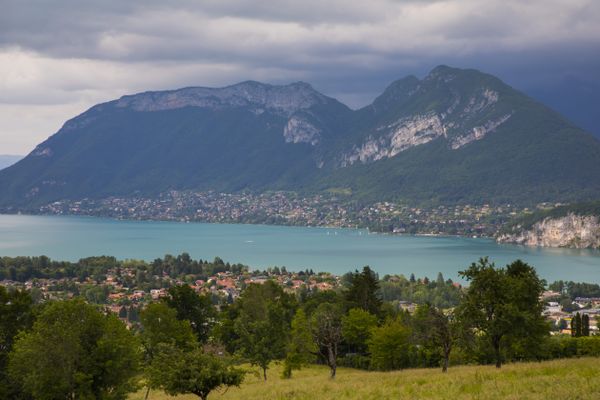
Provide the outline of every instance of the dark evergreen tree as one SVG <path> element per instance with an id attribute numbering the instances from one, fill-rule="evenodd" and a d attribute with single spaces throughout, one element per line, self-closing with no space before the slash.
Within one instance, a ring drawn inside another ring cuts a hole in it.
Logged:
<path id="1" fill-rule="evenodd" d="M 584 336 L 590 336 L 590 326 L 589 315 L 587 314 L 583 314 L 581 318 L 581 335 Z"/>
<path id="2" fill-rule="evenodd" d="M 442 273 L 440 272 L 439 271 L 436 281 L 436 285 L 439 287 L 443 287 L 445 285 L 445 281 Z"/>
<path id="3" fill-rule="evenodd" d="M 579 312 L 577 312 L 573 317 L 571 321 L 571 333 L 572 337 L 581 337 L 582 335 L 582 321 L 581 316 Z"/>
<path id="4" fill-rule="evenodd" d="M 375 315 L 379 315 L 381 311 L 381 306 L 382 302 L 379 296 L 379 281 L 377 276 L 374 271 L 371 270 L 369 266 L 365 266 L 360 274 L 357 270 L 352 276 L 350 287 L 346 293 L 346 299 L 349 304 L 350 308 L 360 308 Z"/>

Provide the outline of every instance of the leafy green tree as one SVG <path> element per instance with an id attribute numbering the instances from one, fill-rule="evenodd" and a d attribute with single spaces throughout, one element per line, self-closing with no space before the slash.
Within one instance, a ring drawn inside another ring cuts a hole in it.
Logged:
<path id="1" fill-rule="evenodd" d="M 225 360 L 204 352 L 198 348 L 191 351 L 186 351 L 171 345 L 163 344 L 148 369 L 149 383 L 151 387 L 163 389 L 168 395 L 193 394 L 204 400 L 206 400 L 211 392 L 221 387 L 239 386 L 243 380 L 245 374 L 243 370 L 234 367 Z"/>
<path id="2" fill-rule="evenodd" d="M 188 320 L 190 323 L 200 343 L 204 343 L 208 340 L 210 331 L 217 317 L 217 313 L 209 297 L 198 295 L 189 285 L 173 286 L 168 290 L 169 296 L 163 299 L 167 305 L 177 311 L 177 318 L 181 320 Z"/>
<path id="3" fill-rule="evenodd" d="M 141 319 L 142 327 L 140 336 L 148 358 L 152 358 L 161 344 L 169 344 L 184 350 L 192 350 L 198 342 L 188 320 L 178 320 L 176 311 L 163 303 L 152 303 L 145 308 L 141 314 Z"/>
<path id="4" fill-rule="evenodd" d="M 28 292 L 24 290 L 18 290 L 8 291 L 4 286 L 0 286 L 0 398 L 7 399 L 16 396 L 16 390 L 15 386 L 8 378 L 7 373 L 8 357 L 18 333 L 30 329 L 35 318 L 35 312 L 32 298 Z"/>
<path id="5" fill-rule="evenodd" d="M 350 280 L 350 285 L 346 294 L 346 299 L 350 306 L 360 308 L 374 315 L 379 315 L 382 302 L 378 294 L 379 286 L 379 281 L 377 276 L 374 271 L 371 270 L 369 266 L 365 266 L 362 272 L 355 271 Z"/>
<path id="6" fill-rule="evenodd" d="M 283 378 L 291 378 L 292 370 L 297 370 L 310 363 L 314 360 L 317 353 L 317 348 L 312 337 L 308 320 L 305 313 L 302 309 L 298 309 L 291 324 L 291 329 L 284 366 Z"/>
<path id="7" fill-rule="evenodd" d="M 344 302 L 344 297 L 339 293 L 333 290 L 326 290 L 324 291 L 318 291 L 312 292 L 305 297 L 302 301 L 302 307 L 308 316 L 312 315 L 319 306 L 324 303 L 339 304 L 337 305 L 343 306 Z"/>
<path id="8" fill-rule="evenodd" d="M 140 337 L 144 350 L 145 361 L 146 365 L 151 365 L 153 359 L 157 356 L 162 345 L 170 345 L 184 351 L 190 351 L 196 347 L 197 343 L 197 339 L 188 320 L 178 320 L 176 310 L 172 309 L 164 303 L 152 303 L 145 308 L 141 314 L 141 318 L 142 328 Z M 151 388 L 148 384 L 145 398 L 147 399 Z M 146 370 L 146 375 L 148 374 L 148 370 Z"/>
<path id="9" fill-rule="evenodd" d="M 285 293 L 281 287 L 272 281 L 268 281 L 263 284 L 249 284 L 239 299 L 239 313 L 234 325 L 234 330 L 238 337 L 238 347 L 240 354 L 244 357 L 253 365 L 258 365 L 263 371 L 263 378 L 267 379 L 267 370 L 271 361 L 284 358 L 292 319 L 294 314 L 295 300 L 293 296 Z"/>
<path id="10" fill-rule="evenodd" d="M 365 353 L 368 347 L 367 342 L 370 338 L 372 329 L 377 326 L 377 317 L 374 315 L 360 308 L 354 308 L 349 310 L 348 314 L 342 318 L 342 335 L 344 340 L 354 352 L 361 353 Z"/>
<path id="11" fill-rule="evenodd" d="M 330 378 L 335 379 L 337 368 L 337 359 L 339 350 L 339 346 L 342 340 L 342 323 L 343 309 L 339 304 L 323 303 L 316 310 L 313 314 L 311 320 L 311 329 L 314 341 L 318 347 L 319 354 L 330 368 Z"/>
<path id="12" fill-rule="evenodd" d="M 543 283 L 538 277 L 534 268 L 519 260 L 515 261 L 506 267 L 498 269 L 485 258 L 481 258 L 478 263 L 474 263 L 466 270 L 458 273 L 468 281 L 470 285 L 458 308 L 458 314 L 463 322 L 468 326 L 481 332 L 492 347 L 497 368 L 501 367 L 503 359 L 503 348 L 510 344 L 510 339 L 517 340 L 523 337 L 531 348 L 538 346 L 544 336 L 548 334 L 549 329 L 542 316 L 543 304 L 539 299 L 544 289 Z"/>
<path id="13" fill-rule="evenodd" d="M 406 368 L 410 365 L 410 342 L 411 332 L 409 327 L 404 324 L 398 319 L 387 321 L 380 327 L 373 329 L 371 338 L 368 343 L 371 356 L 371 367 L 380 370 L 394 370 Z"/>
<path id="14" fill-rule="evenodd" d="M 239 342 L 239 337 L 236 332 L 235 327 L 235 323 L 239 315 L 240 307 L 240 301 L 222 306 L 218 318 L 218 322 L 214 325 L 212 333 L 213 337 L 225 347 L 226 351 L 232 354 L 235 353 L 238 348 Z"/>
<path id="15" fill-rule="evenodd" d="M 447 315 L 441 310 L 429 304 L 419 305 L 412 318 L 413 330 L 419 342 L 438 351 L 441 358 L 442 372 L 447 372 L 450 355 L 456 341 L 458 340 L 460 328 L 454 316 L 450 313 Z"/>
<path id="16" fill-rule="evenodd" d="M 94 307 L 78 299 L 50 304 L 45 308 L 33 325 L 32 330 L 19 335 L 9 359 L 9 376 L 20 384 L 24 392 L 39 400 L 68 399 L 126 399 L 128 393 L 135 390 L 140 358 L 139 343 L 137 339 L 116 316 L 103 314 Z"/>

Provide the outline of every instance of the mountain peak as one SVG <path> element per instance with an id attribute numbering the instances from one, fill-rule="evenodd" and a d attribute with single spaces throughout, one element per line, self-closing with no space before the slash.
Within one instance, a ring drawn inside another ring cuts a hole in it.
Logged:
<path id="1" fill-rule="evenodd" d="M 323 104 L 331 100 L 317 91 L 310 84 L 303 82 L 296 82 L 285 85 L 272 85 L 250 80 L 221 88 L 200 87 L 189 87 L 167 91 L 146 92 L 122 97 L 116 101 L 116 107 L 128 107 L 138 111 L 157 111 L 189 107 L 197 107 L 215 109 L 219 109 L 231 107 L 250 107 L 260 109 L 269 109 L 286 115 L 290 115 L 299 110 L 306 109 L 318 104 Z"/>
<path id="2" fill-rule="evenodd" d="M 347 188 L 359 199 L 398 199 L 417 202 L 464 203 L 501 202 L 582 201 L 600 196 L 600 143 L 543 106 L 490 75 L 476 70 L 454 68 L 442 65 L 435 68 L 422 80 L 410 76 L 392 83 L 372 105 L 355 111 L 320 93 L 304 82 L 277 85 L 246 81 L 220 88 L 191 87 L 168 91 L 139 93 L 96 106 L 66 123 L 64 127 L 17 164 L 0 172 L 0 207 L 33 206 L 64 199 L 100 198 L 109 196 L 150 195 L 169 190 L 212 190 L 221 192 L 279 190 L 319 192 L 332 188 Z"/>
<path id="3" fill-rule="evenodd" d="M 439 65 L 430 71 L 430 72 L 424 79 L 425 82 L 430 81 L 440 81 L 449 82 L 454 79 L 459 75 L 467 71 L 467 70 L 452 67 L 445 65 Z"/>

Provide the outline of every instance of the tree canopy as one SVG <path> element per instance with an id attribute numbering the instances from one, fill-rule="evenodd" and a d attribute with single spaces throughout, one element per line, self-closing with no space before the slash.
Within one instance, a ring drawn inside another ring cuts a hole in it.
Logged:
<path id="1" fill-rule="evenodd" d="M 497 268 L 485 258 L 481 258 L 478 263 L 474 263 L 466 270 L 459 273 L 471 284 L 458 309 L 458 313 L 465 325 L 482 332 L 493 351 L 496 365 L 499 369 L 503 361 L 503 349 L 511 340 L 527 340 L 531 346 L 535 346 L 536 342 L 540 343 L 540 337 L 548 333 L 548 328 L 545 323 L 542 315 L 543 303 L 539 300 L 544 287 L 533 268 L 520 260 L 516 260 L 505 268 Z"/>
<path id="2" fill-rule="evenodd" d="M 360 308 L 374 315 L 380 315 L 382 301 L 379 296 L 379 279 L 375 273 L 369 266 L 365 266 L 361 272 L 356 271 L 351 275 L 350 282 L 346 295 L 346 299 L 350 306 Z"/>
<path id="3" fill-rule="evenodd" d="M 223 386 L 239 386 L 244 378 L 244 371 L 231 365 L 225 360 L 204 352 L 198 348 L 191 351 L 184 351 L 174 346 L 163 344 L 149 368 L 148 374 L 151 387 L 162 388 L 168 395 L 193 394 L 206 400 L 210 392 Z"/>
<path id="4" fill-rule="evenodd" d="M 137 339 L 116 316 L 102 314 L 93 306 L 78 299 L 53 303 L 46 307 L 34 324 L 32 329 L 19 335 L 9 359 L 9 373 L 12 379 L 19 384 L 24 392 L 39 400 L 70 399 L 100 399 L 115 400 L 126 399 L 128 393 L 136 389 L 136 382 L 139 370 L 140 346 Z"/>
<path id="5" fill-rule="evenodd" d="M 168 292 L 169 296 L 164 299 L 168 306 L 176 310 L 178 319 L 183 320 L 188 320 L 200 343 L 205 343 L 208 339 L 210 331 L 217 317 L 216 311 L 211 302 L 210 298 L 205 295 L 199 295 L 188 285 L 172 286 Z"/>
<path id="6" fill-rule="evenodd" d="M 250 284 L 245 290 L 239 300 L 239 311 L 234 324 L 234 330 L 238 337 L 237 341 L 239 353 L 252 364 L 260 366 L 263 371 L 263 378 L 267 379 L 267 370 L 271 361 L 283 358 L 286 352 L 287 339 L 296 306 L 295 298 L 291 295 L 284 292 L 282 288 L 272 281 L 268 281 L 263 284 Z"/>

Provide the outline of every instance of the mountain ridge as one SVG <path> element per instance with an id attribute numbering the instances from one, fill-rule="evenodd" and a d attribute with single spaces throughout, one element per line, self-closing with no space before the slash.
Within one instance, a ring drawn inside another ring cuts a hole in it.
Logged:
<path id="1" fill-rule="evenodd" d="M 94 106 L 66 122 L 58 132 L 39 145 L 23 160 L 0 173 L 0 207 L 24 207 L 67 198 L 98 197 L 136 193 L 150 194 L 173 189 L 214 190 L 226 192 L 276 190 L 320 192 L 335 188 L 347 188 L 358 199 L 393 199 L 419 203 L 451 203 L 571 201 L 591 200 L 600 197 L 600 142 L 553 111 L 492 76 L 478 71 L 437 66 L 423 80 L 410 76 L 394 81 L 369 105 L 355 111 L 335 99 L 322 94 L 303 81 L 279 86 L 248 81 L 220 88 L 190 87 L 167 91 L 149 91 L 127 96 Z"/>

